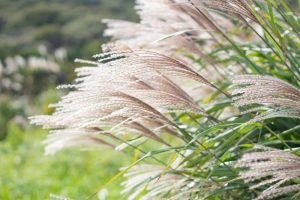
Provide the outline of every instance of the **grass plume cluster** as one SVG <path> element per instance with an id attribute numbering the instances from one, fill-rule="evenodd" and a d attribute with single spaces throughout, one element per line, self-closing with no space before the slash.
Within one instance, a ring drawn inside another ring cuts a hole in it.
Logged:
<path id="1" fill-rule="evenodd" d="M 137 0 L 135 9 L 140 18 L 140 23 L 117 20 L 104 20 L 108 28 L 104 34 L 112 38 L 111 42 L 103 45 L 103 53 L 97 54 L 90 60 L 76 60 L 85 66 L 77 69 L 77 78 L 74 84 L 59 87 L 71 91 L 53 106 L 56 110 L 52 115 L 31 117 L 32 123 L 42 126 L 50 131 L 46 149 L 48 153 L 54 153 L 62 149 L 77 146 L 84 147 L 107 146 L 134 157 L 132 164 L 124 168 L 104 186 L 107 186 L 123 174 L 128 179 L 124 184 L 124 197 L 128 199 L 265 199 L 282 198 L 289 199 L 299 197 L 299 186 L 300 92 L 299 88 L 300 72 L 299 52 L 300 36 L 300 25 L 297 13 L 293 13 L 284 1 L 224 0 Z M 261 151 L 251 153 L 255 148 Z"/>

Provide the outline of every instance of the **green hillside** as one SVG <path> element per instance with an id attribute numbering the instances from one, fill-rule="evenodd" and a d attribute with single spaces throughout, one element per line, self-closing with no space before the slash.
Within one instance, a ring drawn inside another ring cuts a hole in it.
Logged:
<path id="1" fill-rule="evenodd" d="M 78 0 L 54 0 L 50 1 L 42 0 L 18 0 L 14 1 L 6 0 L 0 0 L 0 6 L 1 10 L 0 15 L 0 59 L 13 54 L 30 55 L 35 54 L 37 45 L 44 44 L 50 49 L 55 49 L 60 47 L 64 47 L 68 50 L 70 59 L 77 57 L 89 56 L 98 51 L 101 43 L 104 40 L 101 35 L 104 27 L 101 23 L 101 19 L 113 17 L 113 18 L 134 19 L 135 15 L 132 11 L 133 4 L 132 0 Z"/>

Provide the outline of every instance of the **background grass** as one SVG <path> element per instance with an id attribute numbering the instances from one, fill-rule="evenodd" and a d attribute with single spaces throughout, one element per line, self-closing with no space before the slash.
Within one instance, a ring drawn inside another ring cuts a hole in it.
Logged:
<path id="1" fill-rule="evenodd" d="M 12 124 L 8 127 L 13 134 L 9 134 L 6 142 L 0 145 L 0 200 L 15 199 L 29 200 L 36 199 L 49 199 L 50 193 L 68 196 L 77 199 L 84 199 L 96 191 L 102 185 L 117 173 L 119 168 L 127 164 L 131 160 L 125 155 L 104 149 L 89 151 L 79 151 L 69 150 L 61 152 L 53 156 L 44 156 L 44 150 L 41 141 L 45 136 L 46 132 L 39 129 L 30 129 L 26 132 L 22 132 L 16 125 Z M 108 199 L 119 199 L 119 195 L 120 189 L 119 184 L 113 184 L 108 189 Z M 91 199 L 97 199 L 97 195 L 95 197 Z M 119 183 L 122 181 L 120 178 Z"/>

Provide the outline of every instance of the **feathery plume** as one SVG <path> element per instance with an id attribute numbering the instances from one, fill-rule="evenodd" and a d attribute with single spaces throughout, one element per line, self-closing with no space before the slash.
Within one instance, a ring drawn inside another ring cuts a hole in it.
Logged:
<path id="1" fill-rule="evenodd" d="M 246 183 L 253 183 L 251 189 L 255 189 L 267 186 L 268 188 L 263 191 L 257 198 L 257 200 L 267 199 L 271 199 L 293 192 L 300 192 L 300 185 L 293 181 L 295 179 L 300 179 L 300 160 L 299 156 L 280 150 L 258 146 L 254 147 L 262 152 L 254 152 L 245 154 L 237 163 L 237 167 L 247 168 L 249 170 L 243 171 L 240 174 L 241 178 L 245 180 Z"/>
<path id="2" fill-rule="evenodd" d="M 224 73 L 222 69 L 215 66 L 211 63 L 211 59 L 207 56 L 207 52 L 211 51 L 215 45 L 218 35 L 213 35 L 210 31 L 219 31 L 216 28 L 216 21 L 219 23 L 218 28 L 227 29 L 232 26 L 232 23 L 224 17 L 218 14 L 207 11 L 202 6 L 200 14 L 188 1 L 174 0 L 156 0 L 154 1 L 140 0 L 137 1 L 136 10 L 141 19 L 141 23 L 135 23 L 118 20 L 104 20 L 108 27 L 105 32 L 104 35 L 112 38 L 114 42 L 124 43 L 133 49 L 141 49 L 154 50 L 182 61 L 186 63 L 190 66 L 194 65 L 196 69 L 199 68 L 198 64 L 193 63 L 188 56 L 192 56 L 200 59 L 213 66 L 201 71 L 207 72 L 209 74 L 210 80 L 215 80 L 216 75 L 220 75 L 218 77 Z M 203 41 L 204 44 L 199 45 L 199 40 Z"/>
<path id="3" fill-rule="evenodd" d="M 71 85 L 62 86 L 62 88 L 69 88 L 73 90 L 58 103 L 52 106 L 56 108 L 56 112 L 50 116 L 39 116 L 31 118 L 32 123 L 43 126 L 44 128 L 53 130 L 51 138 L 47 143 L 49 149 L 60 149 L 60 146 L 70 142 L 70 146 L 81 145 L 84 143 L 107 143 L 94 139 L 95 135 L 107 132 L 116 135 L 131 133 L 141 135 L 152 139 L 164 144 L 169 145 L 156 134 L 165 133 L 181 138 L 176 131 L 176 125 L 168 119 L 166 115 L 170 112 L 191 112 L 200 114 L 208 117 L 204 109 L 198 106 L 188 94 L 176 84 L 175 79 L 181 78 L 182 79 L 193 80 L 214 87 L 211 83 L 199 74 L 178 60 L 169 57 L 158 53 L 146 51 L 119 51 L 125 47 L 120 47 L 118 52 L 108 52 L 94 56 L 97 61 L 87 61 L 79 60 L 77 61 L 91 66 L 76 69 L 78 76 L 75 84 Z M 75 142 L 79 137 L 77 133 L 80 133 L 81 142 Z M 104 131 L 98 131 L 99 128 Z"/>
<path id="4" fill-rule="evenodd" d="M 154 1 L 140 0 L 136 2 L 136 10 L 141 19 L 141 23 L 135 23 L 118 20 L 104 20 L 108 27 L 105 32 L 104 35 L 111 37 L 115 40 L 118 40 L 124 42 L 132 48 L 140 47 L 155 48 L 159 50 L 158 46 L 164 49 L 164 52 L 170 55 L 175 53 L 179 49 L 185 49 L 190 53 L 194 53 L 195 55 L 202 54 L 195 40 L 212 38 L 210 32 L 214 27 L 208 19 L 197 11 L 188 1 L 174 0 L 156 0 Z M 203 11 L 210 16 L 212 20 L 218 21 L 222 28 L 227 28 L 232 27 L 232 23 L 228 20 L 220 15 L 215 13 L 210 13 L 207 11 Z M 169 38 L 164 40 L 161 38 Z M 159 40 L 161 42 L 153 42 Z"/>
<path id="5" fill-rule="evenodd" d="M 176 171 L 185 170 L 179 164 L 183 159 L 182 157 L 178 157 L 171 165 L 168 169 L 164 166 L 147 164 L 143 164 L 137 165 L 132 168 L 124 175 L 127 179 L 122 185 L 126 188 L 122 191 L 123 194 L 127 194 L 129 195 L 128 199 L 135 199 L 140 193 L 144 191 L 145 193 L 141 199 L 144 200 L 158 199 L 162 199 L 166 198 L 171 200 L 192 199 L 201 199 L 210 191 L 214 188 L 213 184 L 208 180 L 192 177 L 186 176 L 179 173 Z"/>
<path id="6" fill-rule="evenodd" d="M 275 117 L 285 117 L 300 118 L 300 90 L 297 88 L 285 82 L 275 78 L 267 76 L 241 75 L 242 76 L 237 76 L 233 79 L 233 83 L 235 87 L 231 92 L 232 96 L 233 94 L 234 105 L 242 110 L 242 114 L 251 112 L 255 112 L 266 111 L 256 117 L 254 120 L 257 121 Z"/>
<path id="7" fill-rule="evenodd" d="M 229 13 L 234 14 L 240 18 L 246 18 L 250 19 L 255 22 L 258 22 L 256 17 L 252 10 L 251 6 L 254 4 L 253 0 L 198 0 L 191 0 L 194 2 L 198 2 L 199 8 L 201 5 L 201 4 L 206 7 L 213 9 L 221 10 Z"/>
<path id="8" fill-rule="evenodd" d="M 70 129 L 71 130 L 58 130 L 48 136 L 47 140 L 43 141 L 47 146 L 45 150 L 45 155 L 54 154 L 60 150 L 75 147 L 83 147 L 90 146 L 88 147 L 106 146 L 110 147 L 114 149 L 117 147 L 108 142 L 107 142 L 100 138 L 94 133 L 88 134 L 92 131 L 87 130 L 83 130 L 75 129 L 74 130 Z"/>

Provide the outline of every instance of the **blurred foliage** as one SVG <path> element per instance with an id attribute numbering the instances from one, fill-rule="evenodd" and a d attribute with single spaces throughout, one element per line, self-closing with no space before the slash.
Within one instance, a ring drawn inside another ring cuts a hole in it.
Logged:
<path id="1" fill-rule="evenodd" d="M 93 193 L 97 188 L 117 172 L 119 167 L 126 163 L 125 159 L 112 160 L 113 153 L 107 154 L 106 150 L 86 153 L 80 157 L 81 152 L 66 152 L 54 157 L 44 157 L 43 152 L 43 146 L 41 142 L 46 136 L 45 132 L 29 127 L 28 116 L 40 113 L 49 114 L 54 110 L 47 105 L 58 101 L 59 94 L 55 91 L 55 87 L 60 84 L 72 82 L 74 78 L 75 58 L 89 58 L 100 51 L 100 45 L 108 39 L 101 36 L 105 27 L 101 23 L 102 18 L 115 18 L 135 20 L 136 16 L 132 10 L 134 0 L 53 0 L 0 0 L 0 125 L 0 199 L 48 199 L 50 193 L 55 193 L 82 199 Z M 120 188 L 113 186 L 112 191 L 108 197 L 115 200 L 119 194 Z M 59 66 L 58 71 L 53 70 L 50 65 Z M 64 50 L 67 55 L 61 55 Z"/>
<path id="2" fill-rule="evenodd" d="M 104 27 L 101 23 L 101 19 L 110 17 L 134 20 L 136 17 L 132 11 L 133 4 L 133 0 L 116 0 L 112 1 L 108 0 L 55 0 L 51 1 L 41 0 L 37 1 L 31 0 L 18 0 L 14 1 L 8 0 L 0 0 L 1 11 L 0 16 L 0 60 L 14 53 L 24 56 L 28 55 L 28 51 L 34 52 L 39 44 L 45 44 L 51 50 L 63 47 L 71 52 L 69 59 L 72 60 L 76 57 L 81 57 L 82 55 L 91 56 L 90 52 L 93 50 L 94 53 L 99 52 L 101 37 Z M 98 40 L 98 45 L 91 46 L 89 42 Z M 89 48 L 93 47 L 94 49 L 85 48 L 85 44 Z"/>
<path id="3" fill-rule="evenodd" d="M 9 125 L 9 131 L 14 133 L 9 135 L 5 143 L 0 145 L 0 161 L 1 165 L 0 172 L 0 200 L 34 200 L 49 199 L 49 194 L 56 194 L 60 195 L 71 196 L 77 199 L 84 199 L 92 194 L 103 184 L 109 180 L 114 174 L 118 172 L 120 165 L 124 165 L 128 164 L 127 157 L 118 155 L 119 159 L 111 159 L 118 154 L 104 149 L 86 152 L 78 151 L 66 151 L 53 156 L 44 156 L 41 140 L 46 133 L 36 129 L 28 129 L 27 132 L 23 132 L 19 125 L 12 122 Z M 119 195 L 119 190 L 117 185 L 109 187 L 108 199 L 118 199 Z M 93 199 L 98 199 L 96 195 Z"/>
<path id="4" fill-rule="evenodd" d="M 5 139 L 7 130 L 7 125 L 10 120 L 11 119 L 18 114 L 19 116 L 22 112 L 22 111 L 20 107 L 11 103 L 8 98 L 9 97 L 1 97 L 0 102 L 0 140 L 1 140 Z"/>

